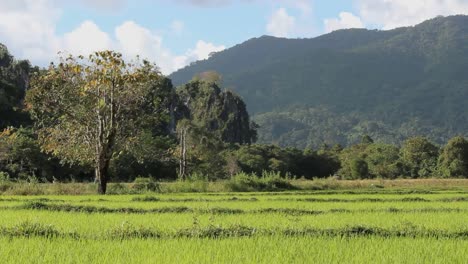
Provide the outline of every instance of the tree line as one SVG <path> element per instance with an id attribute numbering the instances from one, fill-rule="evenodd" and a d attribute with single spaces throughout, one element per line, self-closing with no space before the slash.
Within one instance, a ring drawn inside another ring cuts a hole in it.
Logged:
<path id="1" fill-rule="evenodd" d="M 37 69 L 15 60 L 6 52 L 7 61 L 0 66 L 3 77 L 0 88 L 0 96 L 10 104 L 1 111 L 0 158 L 0 180 L 37 180 L 45 182 L 96 181 L 99 193 L 105 194 L 108 181 L 132 181 L 138 177 L 148 177 L 157 180 L 187 180 L 193 178 L 209 180 L 227 179 L 241 172 L 260 175 L 265 171 L 275 171 L 286 177 L 302 177 L 309 179 L 334 176 L 344 179 L 383 178 L 464 177 L 468 174 L 468 142 L 462 137 L 453 138 L 442 149 L 423 137 L 410 138 L 401 146 L 373 142 L 370 137 L 365 136 L 359 144 L 346 147 L 325 145 L 317 149 L 282 148 L 275 145 L 256 144 L 258 126 L 250 120 L 245 104 L 241 98 L 231 91 L 223 89 L 220 76 L 212 71 L 200 74 L 187 84 L 174 88 L 170 80 L 159 73 L 155 65 L 143 60 L 125 61 L 121 54 L 111 51 L 97 52 L 89 56 L 64 56 L 57 65 L 52 64 L 46 69 Z"/>

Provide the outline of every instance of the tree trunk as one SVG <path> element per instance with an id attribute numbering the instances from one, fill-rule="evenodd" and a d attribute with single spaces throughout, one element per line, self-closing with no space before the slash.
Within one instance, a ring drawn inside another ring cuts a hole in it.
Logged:
<path id="1" fill-rule="evenodd" d="M 180 142 L 181 147 L 180 160 L 179 176 L 180 180 L 185 180 L 186 176 L 186 169 L 187 165 L 186 156 L 186 139 L 187 129 L 185 128 L 183 128 L 181 133 Z"/>
<path id="2" fill-rule="evenodd" d="M 105 195 L 107 190 L 108 176 L 108 171 L 110 163 L 110 159 L 102 159 L 97 162 L 95 170 L 98 187 L 98 194 L 103 195 Z"/>

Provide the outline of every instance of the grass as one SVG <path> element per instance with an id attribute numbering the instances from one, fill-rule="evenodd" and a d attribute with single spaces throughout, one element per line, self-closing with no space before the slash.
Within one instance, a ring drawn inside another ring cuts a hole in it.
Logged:
<path id="1" fill-rule="evenodd" d="M 34 238 L 0 239 L 0 245 L 9 245 L 0 249 L 0 255 L 3 263 L 312 263 L 452 263 L 466 263 L 466 257 L 468 253 L 468 241 L 453 239 L 360 237 L 356 238 L 336 237 L 294 237 L 275 236 L 267 237 L 224 239 L 205 239 L 183 238 L 167 240 L 157 240 L 137 239 L 117 241 L 113 240 L 74 240 L 62 238 L 54 239 Z"/>
<path id="2" fill-rule="evenodd" d="M 259 191 L 266 192 L 289 191 L 313 191 L 334 192 L 343 193 L 343 189 L 349 192 L 373 192 L 378 193 L 396 191 L 428 192 L 449 190 L 465 192 L 468 188 L 468 179 L 408 179 L 386 180 L 339 180 L 332 178 L 325 179 L 307 180 L 296 179 L 284 180 L 274 174 L 269 175 L 256 179 L 241 174 L 230 180 L 210 182 L 200 180 L 186 181 L 162 182 L 155 183 L 151 182 L 119 183 L 113 183 L 109 184 L 109 194 L 119 194 L 166 193 L 212 193 L 235 192 L 252 192 Z M 20 183 L 4 182 L 0 184 L 0 194 L 7 195 L 94 195 L 97 189 L 97 185 L 92 183 Z"/>
<path id="3" fill-rule="evenodd" d="M 0 195 L 0 259 L 6 263 L 311 263 L 466 263 L 468 249 L 468 193 L 463 185 L 450 187 L 414 188 L 403 187 L 381 188 L 352 188 L 328 190 L 268 192 L 248 192 L 152 193 L 133 195 L 40 195 L 28 196 Z M 161 183 L 158 187 L 162 190 L 166 187 Z"/>

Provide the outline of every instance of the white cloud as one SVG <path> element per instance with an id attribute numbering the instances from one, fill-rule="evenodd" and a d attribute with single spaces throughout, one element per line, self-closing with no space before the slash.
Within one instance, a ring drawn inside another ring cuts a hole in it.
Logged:
<path id="1" fill-rule="evenodd" d="M 127 21 L 115 29 L 116 42 L 117 50 L 121 51 L 126 57 L 134 57 L 138 55 L 142 58 L 150 61 L 154 61 L 161 69 L 164 74 L 168 74 L 177 69 L 174 56 L 169 50 L 163 47 L 163 41 L 162 37 L 139 25 L 132 21 Z"/>
<path id="2" fill-rule="evenodd" d="M 278 37 L 286 37 L 290 36 L 294 29 L 295 29 L 296 19 L 295 17 L 289 15 L 286 10 L 285 8 L 279 8 L 272 14 L 266 27 L 267 32 L 272 35 Z"/>
<path id="3" fill-rule="evenodd" d="M 219 46 L 200 40 L 196 44 L 195 49 L 190 49 L 183 55 L 173 55 L 170 50 L 163 47 L 163 39 L 158 35 L 132 21 L 129 21 L 124 23 L 115 30 L 117 50 L 121 51 L 124 55 L 132 57 L 139 55 L 143 58 L 155 62 L 161 69 L 164 74 L 168 74 L 189 64 L 193 61 L 207 59 L 210 53 L 213 52 L 224 50 L 225 46 Z"/>
<path id="4" fill-rule="evenodd" d="M 187 55 L 188 57 L 194 60 L 204 60 L 209 58 L 210 54 L 214 52 L 218 52 L 223 50 L 227 47 L 221 45 L 217 46 L 211 43 L 208 43 L 202 40 L 199 40 L 196 45 L 195 49 L 187 51 Z"/>
<path id="5" fill-rule="evenodd" d="M 106 50 L 113 49 L 112 39 L 110 37 L 106 32 L 101 31 L 99 27 L 95 23 L 91 21 L 84 21 L 79 27 L 74 30 L 66 34 L 62 37 L 62 41 L 61 50 L 73 54 L 89 54 L 97 50 Z"/>
<path id="6" fill-rule="evenodd" d="M 365 26 L 364 25 L 360 18 L 348 12 L 342 12 L 339 14 L 339 18 L 325 19 L 324 21 L 325 31 L 328 33 L 337 30 L 341 29 L 358 28 L 362 28 Z"/>
<path id="7" fill-rule="evenodd" d="M 468 0 L 355 0 L 359 14 L 364 23 L 371 26 L 386 29 L 392 29 L 398 27 L 414 25 L 439 15 L 445 15 L 468 14 Z"/>
<path id="8" fill-rule="evenodd" d="M 42 60 L 49 56 L 51 51 L 59 45 L 57 37 L 55 35 L 55 26 L 60 16 L 60 10 L 54 7 L 51 1 L 45 0 L 4 0 L 0 2 L 0 40 L 5 44 L 13 51 L 21 57 L 26 57 L 35 60 Z"/>
<path id="9" fill-rule="evenodd" d="M 104 32 L 92 21 L 84 21 L 78 27 L 67 33 L 61 35 L 56 32 L 56 27 L 61 15 L 61 10 L 55 6 L 56 0 L 0 0 L 0 41 L 4 43 L 16 57 L 23 59 L 30 59 L 32 63 L 44 66 L 57 59 L 57 52 L 86 55 L 95 51 L 111 49 L 122 52 L 125 57 L 132 58 L 137 55 L 156 63 L 164 74 L 168 74 L 196 60 L 206 59 L 211 52 L 223 50 L 225 46 L 219 46 L 200 40 L 196 43 L 194 48 L 179 55 L 174 54 L 163 45 L 163 37 L 159 34 L 148 29 L 132 21 L 127 21 L 116 27 L 113 33 Z M 179 21 L 174 21 L 171 28 L 175 31 L 183 31 L 183 24 Z M 100 4 L 109 3 L 113 1 L 99 0 Z"/>

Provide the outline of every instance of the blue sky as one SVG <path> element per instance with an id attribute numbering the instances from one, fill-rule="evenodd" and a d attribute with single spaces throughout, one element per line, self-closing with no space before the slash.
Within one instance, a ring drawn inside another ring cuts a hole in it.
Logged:
<path id="1" fill-rule="evenodd" d="M 57 52 L 62 51 L 77 54 L 85 54 L 96 50 L 111 49 L 117 50 L 129 57 L 139 55 L 157 63 L 165 75 L 196 60 L 206 59 L 210 52 L 225 49 L 254 37 L 265 35 L 294 38 L 314 37 L 334 30 L 348 28 L 364 28 L 390 29 L 402 26 L 410 26 L 439 15 L 468 14 L 468 0 L 263 0 L 74 0 L 0 0 L 0 42 L 8 46 L 10 50 L 16 57 L 30 59 L 34 64 L 43 65 L 57 59 Z"/>
<path id="2" fill-rule="evenodd" d="M 91 6 L 72 4 L 66 5 L 63 12 L 67 15 L 62 17 L 57 29 L 59 33 L 65 33 L 78 26 L 85 20 L 91 20 L 95 22 L 105 31 L 110 32 L 122 22 L 130 19 L 147 28 L 159 32 L 165 36 L 165 43 L 175 52 L 179 53 L 183 52 L 199 39 L 229 47 L 254 37 L 270 34 L 265 28 L 272 13 L 279 8 L 284 7 L 291 16 L 300 17 L 302 11 L 290 4 L 280 3 L 283 1 L 259 1 L 255 2 L 243 1 L 234 1 L 230 4 L 208 6 L 201 6 L 178 3 L 171 3 L 171 1 L 155 1 L 143 0 L 141 1 L 130 1 L 106 11 L 102 9 Z M 353 3 L 349 0 L 323 0 L 318 2 L 306 1 L 314 11 L 310 13 L 306 23 L 310 31 L 303 34 L 292 35 L 291 37 L 311 37 L 324 33 L 323 19 L 334 17 L 342 11 L 353 12 Z M 171 26 L 174 21 L 179 21 L 184 25 L 181 34 L 171 34 Z"/>

